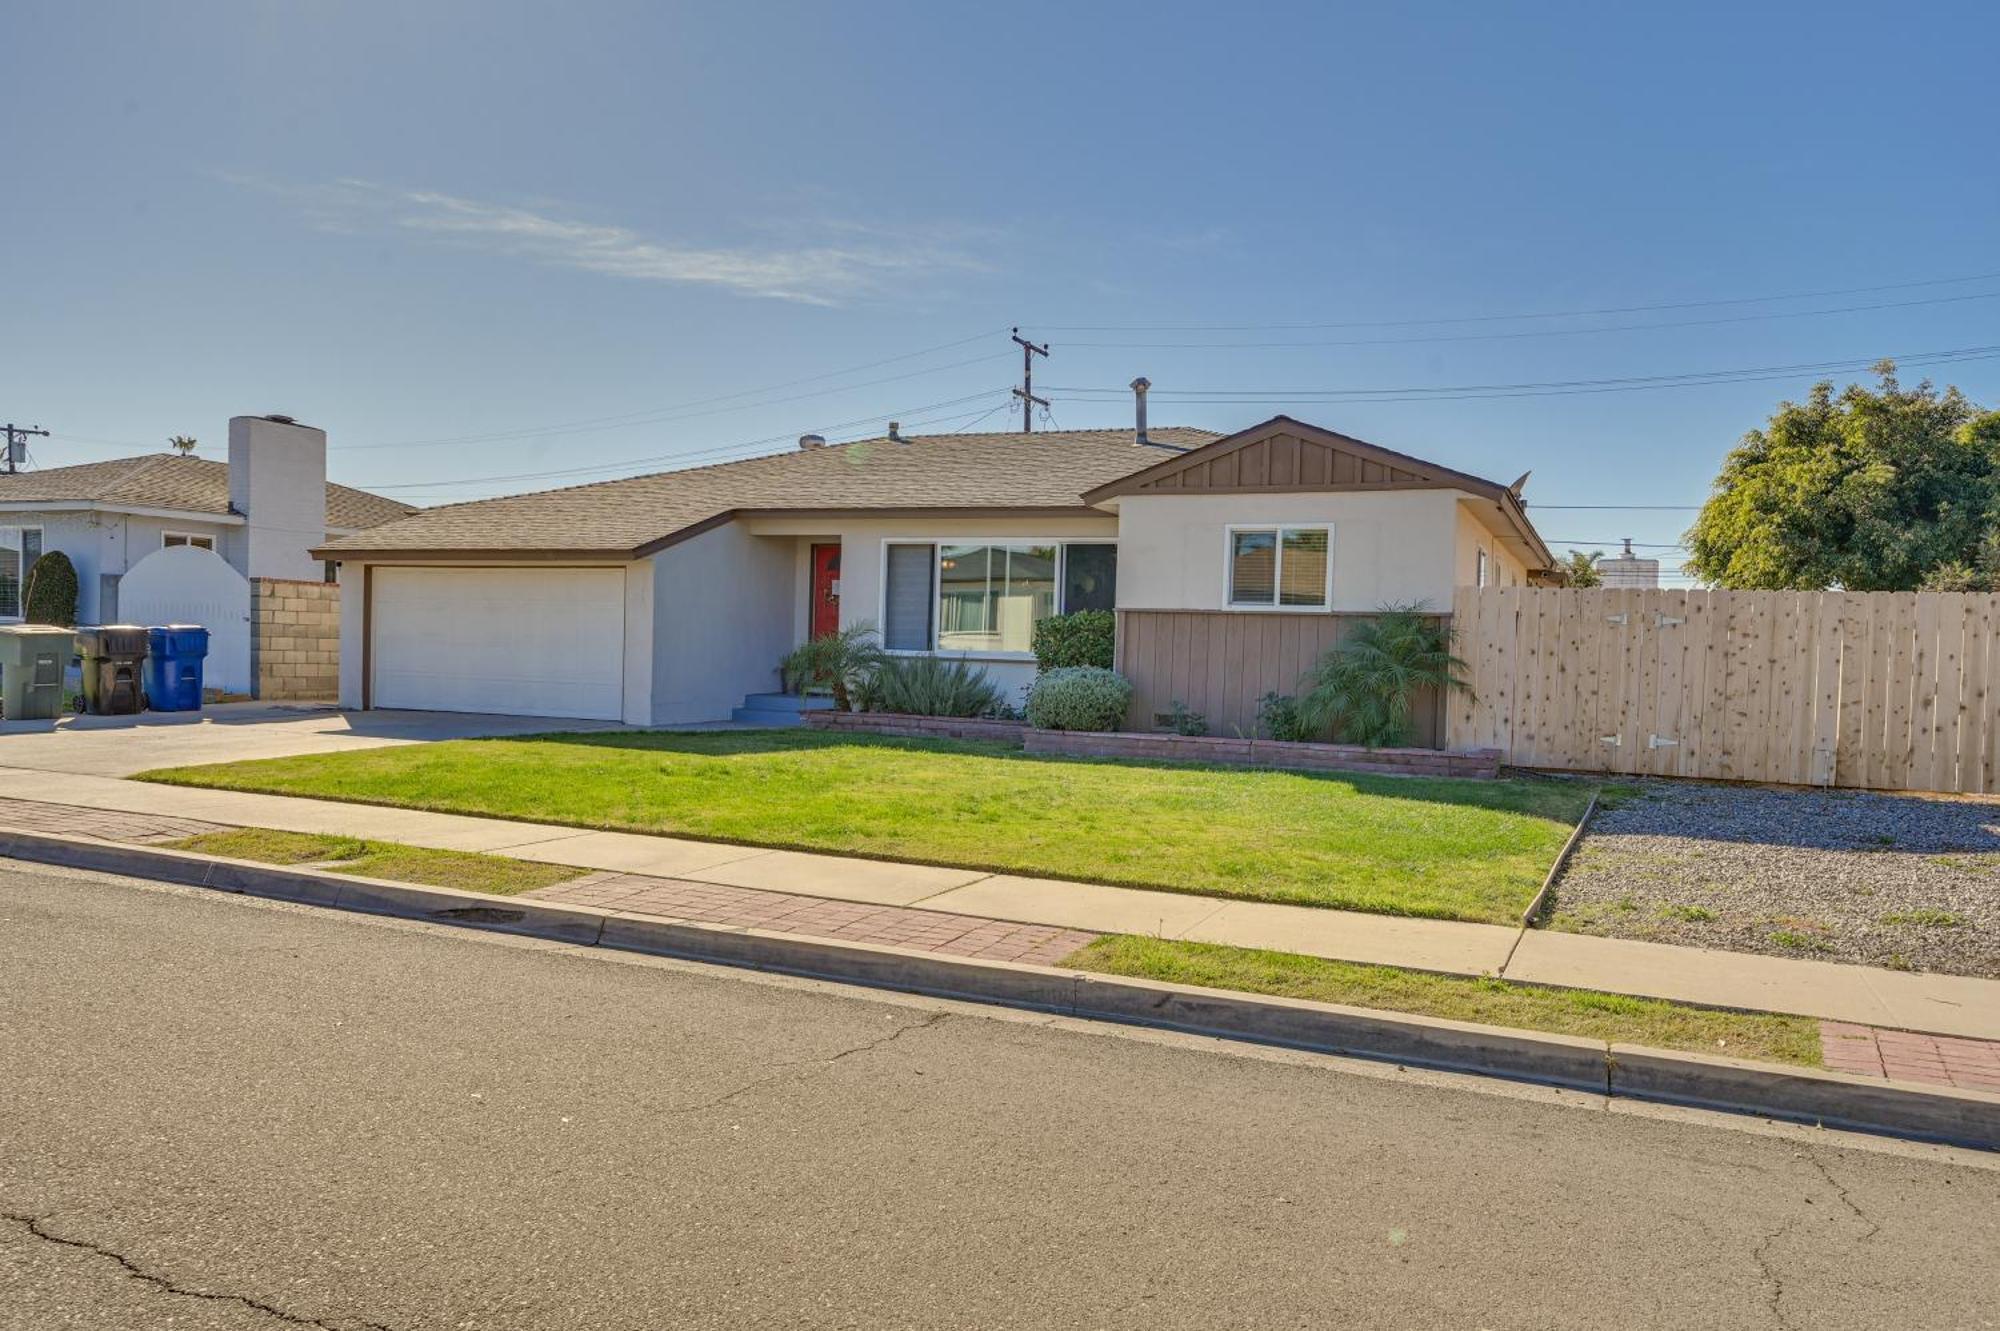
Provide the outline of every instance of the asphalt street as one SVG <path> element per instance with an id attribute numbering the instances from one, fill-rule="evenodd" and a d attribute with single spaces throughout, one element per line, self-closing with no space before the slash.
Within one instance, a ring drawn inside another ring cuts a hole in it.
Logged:
<path id="1" fill-rule="evenodd" d="M 753 1327 L 1178 1328 L 1988 1328 L 2000 1326 L 2000 1157 L 1108 1027 L 0 863 L 0 1327 L 199 1331 Z"/>

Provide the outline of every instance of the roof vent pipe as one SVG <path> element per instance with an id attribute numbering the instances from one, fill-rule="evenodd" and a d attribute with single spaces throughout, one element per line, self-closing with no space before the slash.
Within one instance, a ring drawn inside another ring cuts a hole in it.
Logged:
<path id="1" fill-rule="evenodd" d="M 799 447 L 802 451 L 822 448 L 826 446 L 826 440 L 823 435 L 815 434 L 804 434 L 799 437 Z"/>
<path id="2" fill-rule="evenodd" d="M 899 434 L 899 422 L 890 421 L 887 428 L 887 437 L 890 441 L 901 443 L 908 442 Z"/>
<path id="3" fill-rule="evenodd" d="M 1150 387 L 1150 381 L 1142 376 L 1133 380 L 1130 386 L 1135 396 L 1135 442 L 1141 446 L 1149 445 L 1147 421 L 1147 393 Z"/>

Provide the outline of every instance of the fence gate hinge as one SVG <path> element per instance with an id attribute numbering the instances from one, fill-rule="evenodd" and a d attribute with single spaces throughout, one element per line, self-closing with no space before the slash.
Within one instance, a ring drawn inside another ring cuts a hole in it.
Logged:
<path id="1" fill-rule="evenodd" d="M 1670 738 L 1655 733 L 1649 735 L 1648 748 L 1655 750 L 1661 748 L 1679 746 L 1679 740 Z"/>
<path id="2" fill-rule="evenodd" d="M 1606 615 L 1606 622 L 1610 624 L 1622 626 L 1627 624 L 1629 619 L 1629 615 L 1626 611 L 1613 614 Z"/>
<path id="3" fill-rule="evenodd" d="M 1672 617 L 1660 612 L 1655 612 L 1655 628 L 1681 625 L 1685 623 L 1684 617 Z"/>
<path id="4" fill-rule="evenodd" d="M 1606 735 L 1600 737 L 1600 742 L 1615 747 L 1622 747 L 1622 735 L 1616 734 Z"/>

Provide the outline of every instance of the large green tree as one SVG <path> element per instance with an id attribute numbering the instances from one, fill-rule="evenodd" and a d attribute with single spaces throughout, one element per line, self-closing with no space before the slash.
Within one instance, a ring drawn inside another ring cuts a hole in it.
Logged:
<path id="1" fill-rule="evenodd" d="M 1976 565 L 1982 543 L 2000 524 L 2000 412 L 1981 412 L 1954 387 L 1939 392 L 1927 381 L 1910 390 L 1900 386 L 1890 362 L 1883 362 L 1876 387 L 1851 385 L 1837 395 L 1830 381 L 1819 383 L 1804 403 L 1783 402 L 1764 429 L 1751 431 L 1728 458 L 1688 538 L 1691 570 L 1703 579 L 1727 588 L 1811 590 L 1913 590 L 1946 565 Z"/>

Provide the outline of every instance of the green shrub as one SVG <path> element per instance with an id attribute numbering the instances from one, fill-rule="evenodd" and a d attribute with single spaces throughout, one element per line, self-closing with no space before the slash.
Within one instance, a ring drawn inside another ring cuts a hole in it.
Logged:
<path id="1" fill-rule="evenodd" d="M 960 661 L 926 656 L 910 658 L 890 658 L 876 668 L 861 690 L 861 704 L 864 710 L 938 717 L 968 718 L 990 714 L 1003 706 L 1002 692 L 984 670 Z"/>
<path id="2" fill-rule="evenodd" d="M 76 623 L 79 589 L 77 574 L 69 558 L 61 550 L 50 550 L 41 555 L 28 571 L 23 600 L 25 622 L 72 628 Z"/>
<path id="3" fill-rule="evenodd" d="M 837 711 L 850 711 L 852 695 L 862 689 L 887 658 L 879 644 L 873 623 L 863 620 L 836 632 L 821 635 L 794 649 L 780 664 L 780 672 L 787 690 L 803 693 L 811 688 L 824 687 L 831 693 Z"/>
<path id="4" fill-rule="evenodd" d="M 1206 735 L 1209 728 L 1205 715 L 1188 707 L 1183 701 L 1176 699 L 1171 702 L 1169 711 L 1171 728 L 1177 735 L 1195 737 Z"/>
<path id="5" fill-rule="evenodd" d="M 1272 691 L 1265 694 L 1259 701 L 1256 717 L 1258 732 L 1268 739 L 1291 742 L 1311 740 L 1315 737 L 1300 720 L 1297 698 Z"/>
<path id="6" fill-rule="evenodd" d="M 1116 619 L 1112 611 L 1093 610 L 1055 616 L 1038 621 L 1034 627 L 1031 643 L 1039 673 L 1071 667 L 1092 667 L 1108 670 L 1114 665 Z"/>
<path id="7" fill-rule="evenodd" d="M 1120 727 L 1131 698 L 1132 684 L 1121 675 L 1109 669 L 1089 666 L 1072 666 L 1053 669 L 1039 676 L 1029 691 L 1026 706 L 1026 719 L 1031 726 L 1046 729 L 1076 731 L 1110 731 Z"/>
<path id="8" fill-rule="evenodd" d="M 1343 644 L 1325 653 L 1301 681 L 1306 687 L 1298 701 L 1299 720 L 1312 732 L 1336 731 L 1344 740 L 1374 748 L 1406 745 L 1413 729 L 1413 700 L 1420 689 L 1467 690 L 1462 674 L 1466 663 L 1452 654 L 1452 631 L 1420 604 L 1383 606 L 1376 618 L 1356 629 Z"/>

